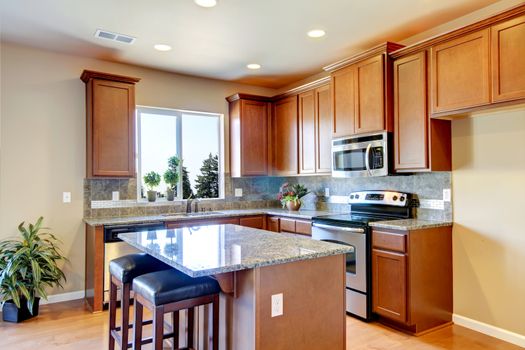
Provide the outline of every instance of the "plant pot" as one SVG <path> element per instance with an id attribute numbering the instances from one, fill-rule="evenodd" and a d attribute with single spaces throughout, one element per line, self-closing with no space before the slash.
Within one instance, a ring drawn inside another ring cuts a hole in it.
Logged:
<path id="1" fill-rule="evenodd" d="M 21 308 L 18 308 L 12 300 L 9 300 L 4 303 L 2 310 L 2 317 L 4 322 L 9 322 L 18 323 L 36 316 L 38 316 L 39 310 L 39 302 L 40 298 L 35 298 L 33 306 L 32 315 L 28 308 L 26 299 L 21 298 L 20 303 Z"/>
<path id="2" fill-rule="evenodd" d="M 301 206 L 301 202 L 299 200 L 297 201 L 290 201 L 286 202 L 286 206 L 289 211 L 297 211 L 299 210 Z"/>
<path id="3" fill-rule="evenodd" d="M 157 192 L 155 191 L 147 191 L 147 198 L 149 202 L 155 202 L 157 197 Z"/>
<path id="4" fill-rule="evenodd" d="M 175 194 L 174 190 L 170 189 L 167 189 L 167 200 L 170 201 L 174 201 Z"/>

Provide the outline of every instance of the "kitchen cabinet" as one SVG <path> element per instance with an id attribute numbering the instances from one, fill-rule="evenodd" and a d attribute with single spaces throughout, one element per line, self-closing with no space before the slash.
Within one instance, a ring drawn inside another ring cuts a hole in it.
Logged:
<path id="1" fill-rule="evenodd" d="M 187 227 L 198 226 L 213 225 L 232 224 L 239 225 L 239 217 L 227 217 L 225 218 L 204 218 L 192 220 L 178 221 L 166 222 L 166 229 L 173 229 Z"/>
<path id="2" fill-rule="evenodd" d="M 524 61 L 525 53 L 525 16 L 521 16 L 490 27 L 491 29 L 491 45 L 493 101 L 496 102 L 525 98 L 525 65 Z"/>
<path id="3" fill-rule="evenodd" d="M 315 89 L 299 94 L 298 98 L 299 112 L 299 174 L 331 173 L 331 126 L 330 103 L 330 87 L 326 85 Z"/>
<path id="4" fill-rule="evenodd" d="M 428 83 L 427 74 L 427 52 L 423 51 L 394 60 L 394 167 L 397 172 L 442 171 L 451 171 L 451 130 L 450 121 L 446 120 L 430 119 L 427 106 L 428 97 L 427 90 Z"/>
<path id="5" fill-rule="evenodd" d="M 489 42 L 489 29 L 484 29 L 467 35 L 435 45 L 431 47 L 431 80 L 432 114 L 459 109 L 480 106 L 490 103 L 490 75 Z"/>
<path id="6" fill-rule="evenodd" d="M 349 66 L 331 74 L 332 104 L 333 117 L 332 124 L 333 137 L 341 137 L 354 134 L 355 106 L 355 66 Z"/>
<path id="7" fill-rule="evenodd" d="M 239 225 L 242 226 L 259 229 L 265 229 L 266 227 L 266 222 L 265 217 L 264 215 L 260 215 L 258 216 L 240 217 L 239 220 Z"/>
<path id="8" fill-rule="evenodd" d="M 297 96 L 290 96 L 277 101 L 273 104 L 272 127 L 272 135 L 273 165 L 272 174 L 281 176 L 298 175 L 298 133 Z"/>
<path id="9" fill-rule="evenodd" d="M 229 103 L 230 125 L 230 170 L 232 177 L 253 176 L 264 176 L 269 174 L 269 131 L 270 99 L 265 97 L 245 94 L 237 94 L 227 98 Z"/>
<path id="10" fill-rule="evenodd" d="M 278 217 L 272 216 L 268 216 L 267 219 L 266 225 L 268 231 L 276 232 L 280 232 L 279 219 Z"/>
<path id="11" fill-rule="evenodd" d="M 130 178 L 136 176 L 135 169 L 135 85 L 140 79 L 136 78 L 109 74 L 94 71 L 84 70 L 81 76 L 81 80 L 86 83 L 86 133 L 87 137 L 86 148 L 87 155 L 86 160 L 87 178 L 102 177 L 109 177 Z"/>
<path id="12" fill-rule="evenodd" d="M 267 230 L 275 232 L 283 232 L 295 234 L 311 235 L 311 221 L 307 220 L 302 220 L 286 217 L 272 216 L 267 217 Z"/>
<path id="13" fill-rule="evenodd" d="M 385 105 L 384 66 L 385 56 L 381 54 L 356 64 L 355 75 L 356 111 L 354 129 L 356 134 L 386 130 L 385 119 L 386 119 L 385 110 Z"/>
<path id="14" fill-rule="evenodd" d="M 374 228 L 372 234 L 372 304 L 373 312 L 379 316 L 380 321 L 396 326 L 412 333 L 417 334 L 451 322 L 452 314 L 452 230 L 451 226 L 404 231 L 378 228 Z"/>

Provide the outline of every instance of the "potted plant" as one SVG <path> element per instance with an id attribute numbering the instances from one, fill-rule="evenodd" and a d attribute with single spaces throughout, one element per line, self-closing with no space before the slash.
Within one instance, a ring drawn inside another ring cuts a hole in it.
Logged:
<path id="1" fill-rule="evenodd" d="M 34 225 L 30 223 L 27 228 L 23 221 L 18 227 L 22 240 L 5 240 L 0 242 L 0 301 L 2 302 L 3 320 L 9 322 L 20 322 L 38 315 L 40 297 L 47 300 L 46 287 L 62 286 L 61 281 L 66 279 L 62 270 L 57 265 L 62 260 L 67 260 L 61 253 L 58 247 L 59 240 L 45 228 L 41 228 L 43 217 L 40 217 Z"/>
<path id="2" fill-rule="evenodd" d="M 153 171 L 152 171 L 148 173 L 143 177 L 145 185 L 148 189 L 147 194 L 147 198 L 149 202 L 155 202 L 156 200 L 157 194 L 155 190 L 155 189 L 160 183 L 161 179 L 159 174 Z"/>
<path id="3" fill-rule="evenodd" d="M 177 156 L 173 156 L 168 159 L 168 168 L 163 176 L 164 180 L 167 185 L 167 201 L 173 201 L 175 196 L 175 190 L 179 180 L 179 170 L 180 160 Z"/>
<path id="4" fill-rule="evenodd" d="M 300 209 L 302 202 L 301 198 L 305 196 L 305 195 L 309 193 L 308 189 L 304 186 L 300 184 L 295 184 L 290 187 L 288 183 L 284 183 L 279 189 L 279 193 L 277 198 L 281 203 L 283 208 L 286 208 L 291 211 L 296 211 Z"/>

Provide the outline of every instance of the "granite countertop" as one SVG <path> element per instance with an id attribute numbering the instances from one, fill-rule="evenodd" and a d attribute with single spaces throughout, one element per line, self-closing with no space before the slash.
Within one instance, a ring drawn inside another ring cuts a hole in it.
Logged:
<path id="1" fill-rule="evenodd" d="M 162 215 L 146 216 L 115 217 L 101 218 L 84 218 L 84 222 L 92 226 L 127 224 L 169 221 L 175 221 L 202 220 L 226 217 L 239 216 L 262 215 L 273 215 L 284 216 L 299 219 L 304 219 L 309 220 L 316 216 L 329 215 L 334 213 L 325 211 L 305 210 L 293 211 L 289 211 L 285 209 L 277 208 L 261 208 L 259 209 L 247 209 L 214 211 L 213 213 L 206 213 L 206 215 L 186 215 L 183 213 L 178 213 Z"/>
<path id="2" fill-rule="evenodd" d="M 138 249 L 149 254 L 192 277 L 205 276 L 303 260 L 315 259 L 326 256 L 349 253 L 353 250 L 343 245 L 324 242 L 288 234 L 274 233 L 262 230 L 228 224 L 164 230 L 146 231 L 120 234 L 119 238 Z"/>
<path id="3" fill-rule="evenodd" d="M 412 230 L 425 229 L 439 227 L 447 226 L 451 226 L 454 224 L 449 221 L 436 221 L 416 219 L 402 219 L 400 220 L 394 220 L 378 221 L 369 223 L 369 225 L 373 227 L 390 229 L 401 230 Z"/>

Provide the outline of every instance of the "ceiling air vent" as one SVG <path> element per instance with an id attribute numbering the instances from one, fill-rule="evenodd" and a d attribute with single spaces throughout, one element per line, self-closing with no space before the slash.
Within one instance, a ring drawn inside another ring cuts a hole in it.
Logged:
<path id="1" fill-rule="evenodd" d="M 122 43 L 129 44 L 133 44 L 136 39 L 136 38 L 126 35 L 115 33 L 109 31 L 98 29 L 97 30 L 94 35 L 95 37 L 108 40 L 121 42 Z"/>

